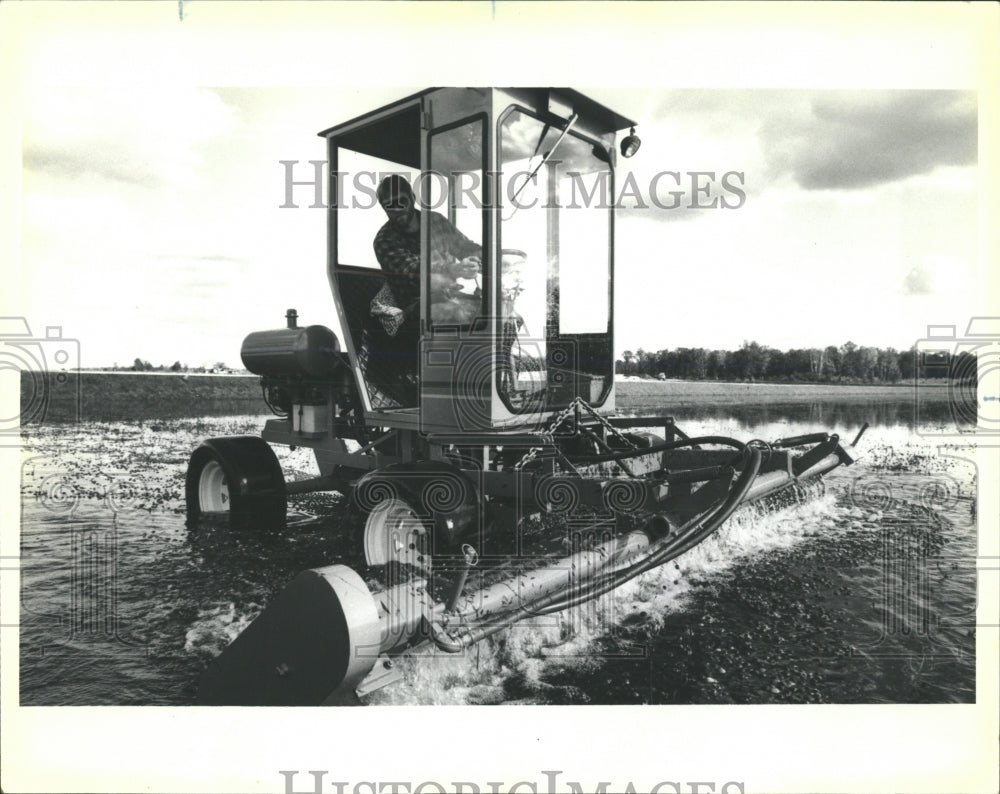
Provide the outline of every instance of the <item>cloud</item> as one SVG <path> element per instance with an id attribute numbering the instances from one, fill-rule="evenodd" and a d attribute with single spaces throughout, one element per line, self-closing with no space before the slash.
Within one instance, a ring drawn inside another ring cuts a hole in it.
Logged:
<path id="1" fill-rule="evenodd" d="M 634 113 L 638 120 L 637 131 L 644 143 L 633 159 L 619 158 L 616 174 L 616 198 L 625 195 L 619 210 L 619 218 L 644 218 L 662 223 L 689 222 L 703 217 L 714 202 L 716 207 L 735 208 L 757 199 L 763 189 L 763 166 L 756 134 L 760 124 L 781 107 L 781 92 L 767 90 L 679 89 L 663 92 L 626 91 L 629 106 L 646 110 Z"/>
<path id="2" fill-rule="evenodd" d="M 903 283 L 904 294 L 911 295 L 926 295 L 930 294 L 932 290 L 930 274 L 923 267 L 917 266 L 909 271 L 904 278 Z"/>
<path id="3" fill-rule="evenodd" d="M 23 153 L 25 168 L 75 183 L 84 177 L 95 177 L 112 183 L 152 187 L 198 184 L 209 167 L 202 146 L 233 129 L 235 121 L 233 111 L 214 93 L 198 88 L 114 89 L 94 89 L 49 87 L 30 96 L 25 115 Z"/>
<path id="4" fill-rule="evenodd" d="M 42 146 L 32 144 L 25 147 L 23 161 L 25 168 L 72 180 L 89 175 L 117 182 L 155 187 L 163 183 L 161 176 L 148 162 L 131 160 L 112 150 L 100 148 L 83 148 L 78 145 L 54 143 Z"/>
<path id="5" fill-rule="evenodd" d="M 670 171 L 650 175 L 646 172 L 632 172 L 624 171 L 616 186 L 617 218 L 649 218 L 659 222 L 692 221 L 712 212 L 740 209 L 747 203 L 748 195 L 744 172 L 697 171 L 687 172 Z"/>
<path id="6" fill-rule="evenodd" d="M 902 282 L 902 294 L 906 296 L 933 296 L 939 299 L 946 296 L 969 298 L 976 291 L 974 259 L 970 260 L 938 252 L 940 253 L 923 253 L 918 261 L 904 276 Z"/>
<path id="7" fill-rule="evenodd" d="M 975 165 L 977 154 L 977 104 L 974 92 L 931 90 L 894 90 L 890 91 L 832 91 L 814 94 L 809 101 L 807 112 L 780 113 L 770 117 L 760 126 L 761 143 L 773 175 L 790 174 L 796 183 L 807 190 L 856 189 L 901 180 L 914 175 L 929 173 L 939 166 Z"/>
<path id="8" fill-rule="evenodd" d="M 230 264 L 245 265 L 250 261 L 247 257 L 240 257 L 223 254 L 188 254 L 180 255 L 176 253 L 165 253 L 155 255 L 156 259 L 176 260 L 180 258 L 202 262 L 211 262 L 225 264 Z"/>

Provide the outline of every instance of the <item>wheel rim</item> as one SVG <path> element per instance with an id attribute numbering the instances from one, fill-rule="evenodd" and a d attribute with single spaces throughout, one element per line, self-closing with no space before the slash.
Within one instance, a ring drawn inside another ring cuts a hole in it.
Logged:
<path id="1" fill-rule="evenodd" d="M 202 512 L 212 512 L 219 513 L 228 512 L 230 504 L 228 486 L 225 473 L 221 465 L 215 460 L 211 460 L 203 467 L 199 480 L 199 506 Z"/>
<path id="2" fill-rule="evenodd" d="M 430 571 L 430 555 L 427 547 L 429 539 L 425 525 L 409 505 L 403 500 L 392 498 L 380 503 L 368 516 L 364 532 L 364 547 L 366 562 L 370 565 L 384 565 L 394 562 L 408 564 L 424 571 Z"/>

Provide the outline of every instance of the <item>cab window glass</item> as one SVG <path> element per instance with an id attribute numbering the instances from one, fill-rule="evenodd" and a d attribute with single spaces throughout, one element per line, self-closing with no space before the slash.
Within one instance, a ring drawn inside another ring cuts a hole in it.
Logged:
<path id="1" fill-rule="evenodd" d="M 373 249 L 373 240 L 388 218 L 376 198 L 376 189 L 383 178 L 391 174 L 400 174 L 412 183 L 418 172 L 398 163 L 354 151 L 341 146 L 338 150 L 339 194 L 339 205 L 337 211 L 337 261 L 341 264 L 378 269 L 379 265 Z M 331 202 L 335 196 L 331 189 Z"/>
<path id="2" fill-rule="evenodd" d="M 499 281 L 503 332 L 498 355 L 502 363 L 497 389 L 512 411 L 525 412 L 546 405 L 564 405 L 576 395 L 599 404 L 610 382 L 610 234 L 612 175 L 604 149 L 560 125 L 550 124 L 516 108 L 507 113 L 500 122 L 500 147 L 502 176 L 500 232 L 501 258 Z"/>
<path id="3" fill-rule="evenodd" d="M 483 120 L 476 120 L 432 133 L 430 137 L 430 170 L 421 181 L 421 198 L 424 211 L 428 212 L 429 313 L 432 325 L 467 325 L 483 312 L 483 226 L 485 189 L 483 170 Z"/>

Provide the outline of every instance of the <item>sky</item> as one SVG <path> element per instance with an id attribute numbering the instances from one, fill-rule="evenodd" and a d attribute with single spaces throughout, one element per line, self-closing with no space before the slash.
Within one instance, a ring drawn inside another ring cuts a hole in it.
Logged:
<path id="1" fill-rule="evenodd" d="M 640 194 L 623 197 L 616 230 L 616 349 L 736 348 L 746 339 L 781 348 L 845 343 L 908 348 L 929 323 L 962 322 L 975 292 L 977 260 L 977 101 L 973 92 L 934 90 L 601 90 L 589 92 L 639 122 L 640 153 L 620 162 L 619 186 L 630 170 Z M 311 207 L 311 188 L 296 188 L 297 209 L 284 208 L 284 160 L 299 160 L 296 180 L 311 176 L 309 161 L 326 158 L 320 130 L 411 92 L 411 86 L 368 92 L 288 87 L 181 87 L 154 93 L 140 88 L 56 86 L 28 96 L 23 132 L 23 245 L 27 314 L 80 339 L 84 366 L 129 365 L 136 356 L 156 364 L 238 364 L 239 342 L 251 331 L 281 325 L 285 309 L 295 306 L 304 322 L 337 326 L 325 269 L 325 212 Z M 717 208 L 692 208 L 692 172 L 700 172 L 698 204 L 721 203 Z M 650 183 L 658 172 L 671 172 L 653 186 L 661 209 L 649 197 Z M 746 198 L 721 185 L 725 173 Z M 673 209 L 672 189 L 686 192 Z"/>
<path id="2" fill-rule="evenodd" d="M 619 159 L 619 185 L 631 174 L 639 192 L 625 198 L 616 223 L 616 351 L 683 347 L 736 348 L 746 339 L 779 348 L 854 344 L 904 348 L 925 335 L 927 324 L 964 324 L 973 313 L 984 313 L 979 239 L 978 96 L 969 89 L 642 87 L 585 83 L 572 86 L 636 121 L 643 144 L 634 159 Z M 250 331 L 282 326 L 285 309 L 295 306 L 303 324 L 338 325 L 326 276 L 325 212 L 308 207 L 310 188 L 296 188 L 297 209 L 284 208 L 284 160 L 300 161 L 297 179 L 312 174 L 308 161 L 326 158 L 319 131 L 424 87 L 420 85 L 301 85 L 219 86 L 187 76 L 157 83 L 43 83 L 22 95 L 21 286 L 17 310 L 36 328 L 57 324 L 80 344 L 82 366 L 128 365 L 137 357 L 159 365 L 239 365 L 239 343 Z M 662 209 L 649 202 L 650 181 L 665 171 L 680 175 L 681 189 L 668 174 L 659 181 L 661 204 L 672 200 L 664 191 L 684 189 L 680 208 Z M 723 197 L 735 208 L 692 208 L 691 172 L 702 172 L 699 204 Z M 724 174 L 742 195 L 720 187 Z"/>

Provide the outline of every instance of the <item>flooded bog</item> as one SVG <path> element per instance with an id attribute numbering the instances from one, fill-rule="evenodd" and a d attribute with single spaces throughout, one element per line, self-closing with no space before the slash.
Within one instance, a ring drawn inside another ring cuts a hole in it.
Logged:
<path id="1" fill-rule="evenodd" d="M 941 454 L 936 437 L 916 433 L 898 407 L 804 406 L 677 412 L 678 424 L 690 435 L 708 433 L 769 440 L 823 429 L 851 438 L 863 420 L 874 422 L 861 444 L 859 462 L 828 475 L 825 486 L 776 503 L 744 507 L 711 538 L 681 557 L 580 608 L 523 622 L 458 655 L 416 654 L 398 661 L 404 680 L 367 697 L 368 704 L 637 703 L 886 703 L 975 702 L 976 474 L 969 450 Z M 358 568 L 357 522 L 338 493 L 290 497 L 288 526 L 268 533 L 242 533 L 209 523 L 185 527 L 184 475 L 190 453 L 205 437 L 260 433 L 262 417 L 219 418 L 41 427 L 24 436 L 22 467 L 20 697 L 23 705 L 181 705 L 194 703 L 200 672 L 299 571 L 339 562 Z M 288 479 L 316 474 L 310 451 L 275 448 Z"/>

